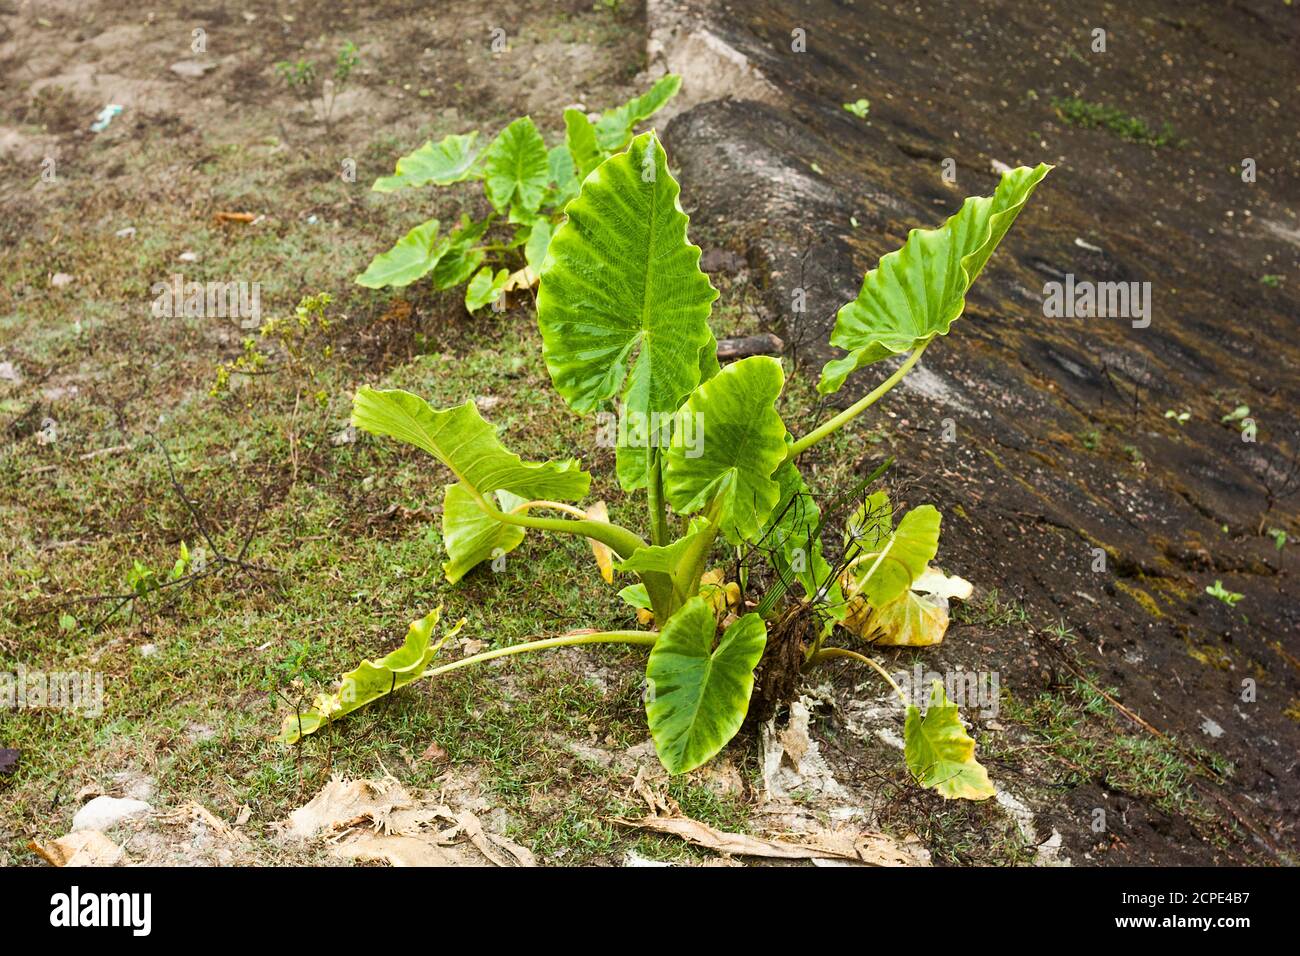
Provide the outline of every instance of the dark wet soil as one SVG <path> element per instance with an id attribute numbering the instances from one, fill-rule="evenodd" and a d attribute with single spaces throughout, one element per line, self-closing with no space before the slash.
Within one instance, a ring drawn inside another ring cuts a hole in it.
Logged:
<path id="1" fill-rule="evenodd" d="M 1231 3 L 782 3 L 762 0 L 729 6 L 689 5 L 701 22 L 740 52 L 780 91 L 780 102 L 714 100 L 676 117 L 666 131 L 697 240 L 742 254 L 764 277 L 772 330 L 789 342 L 812 376 L 831 353 L 825 344 L 837 308 L 855 295 L 862 274 L 916 226 L 935 227 L 970 194 L 989 194 L 997 183 L 992 164 L 1058 163 L 984 273 L 951 336 L 928 350 L 917 375 L 873 412 L 891 436 L 884 446 L 863 446 L 864 460 L 893 452 L 914 504 L 932 500 L 945 514 L 942 564 L 1025 606 L 1030 623 L 994 629 L 958 625 L 927 666 L 997 669 L 1005 691 L 1025 701 L 1074 679 L 1068 665 L 1082 668 L 1148 726 L 1119 715 L 1134 735 L 1158 733 L 1232 763 L 1232 776 L 1196 787 L 1225 825 L 1215 839 L 1102 775 L 1059 788 L 1039 809 L 1077 863 L 1213 863 L 1294 859 L 1300 790 L 1300 611 L 1294 542 L 1278 550 L 1267 528 L 1300 537 L 1293 466 L 1300 449 L 1300 219 L 1299 114 L 1300 10 L 1261 0 Z M 1127 318 L 1045 319 L 1043 285 L 1068 273 L 1081 280 L 1151 282 L 1151 326 L 1136 329 Z M 1110 106 L 1176 133 L 1178 145 L 1155 148 L 1064 122 L 1051 100 L 1073 96 Z M 1104 838 L 1087 825 L 1093 807 L 1123 805 Z M 881 365 L 857 375 L 838 401 L 853 399 L 884 377 Z M 1240 404 L 1249 405 L 1256 441 L 1220 419 Z M 1058 620 L 1077 637 L 1063 654 L 1043 627 Z M 1244 596 L 1234 609 L 1204 593 L 1216 581 Z M 861 97 L 872 103 L 865 122 L 840 107 Z M 1107 30 L 1106 53 L 1091 51 L 1093 27 Z M 806 53 L 790 52 L 795 29 L 807 33 Z M 1255 159 L 1256 182 L 1241 179 L 1245 158 Z M 804 289 L 807 312 L 792 311 L 795 289 Z M 943 180 L 945 160 L 955 160 L 956 186 Z M 1191 413 L 1182 425 L 1164 413 Z"/>

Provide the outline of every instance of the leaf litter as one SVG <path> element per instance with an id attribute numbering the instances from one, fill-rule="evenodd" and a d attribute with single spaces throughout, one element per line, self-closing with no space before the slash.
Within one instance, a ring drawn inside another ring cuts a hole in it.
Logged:
<path id="1" fill-rule="evenodd" d="M 292 812 L 283 825 L 287 836 L 296 840 L 323 840 L 332 856 L 344 859 L 387 862 L 394 866 L 536 866 L 536 860 L 528 849 L 483 826 L 478 816 L 469 809 L 454 810 L 445 803 L 409 792 L 399 781 L 388 775 L 380 778 L 351 780 L 335 777 L 305 805 Z"/>

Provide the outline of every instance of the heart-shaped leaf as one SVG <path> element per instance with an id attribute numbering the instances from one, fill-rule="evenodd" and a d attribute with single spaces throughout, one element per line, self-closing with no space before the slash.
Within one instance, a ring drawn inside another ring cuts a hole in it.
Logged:
<path id="1" fill-rule="evenodd" d="M 905 761 L 919 783 L 935 790 L 946 799 L 982 800 L 995 795 L 996 791 L 985 769 L 974 759 L 975 743 L 962 726 L 956 705 L 948 700 L 941 682 L 935 680 L 929 705 L 924 717 L 915 705 L 908 705 L 905 721 Z"/>
<path id="2" fill-rule="evenodd" d="M 561 209 L 574 197 L 578 194 L 580 183 L 573 156 L 566 144 L 559 144 L 548 151 L 548 161 L 551 184 L 542 205 Z"/>
<path id="3" fill-rule="evenodd" d="M 601 149 L 608 153 L 623 149 L 629 140 L 636 125 L 662 108 L 680 89 L 681 77 L 674 74 L 667 74 L 656 82 L 651 89 L 620 106 L 609 109 L 602 114 L 595 127 L 595 138 Z"/>
<path id="4" fill-rule="evenodd" d="M 456 287 L 467 281 L 481 265 L 485 257 L 485 251 L 476 245 L 482 238 L 490 223 L 489 219 L 471 221 L 468 216 L 462 215 L 459 226 L 449 234 L 447 248 L 439 260 L 432 273 L 434 288 L 441 290 Z"/>
<path id="5" fill-rule="evenodd" d="M 625 415 L 647 419 L 654 413 L 674 413 L 710 368 L 716 369 L 715 343 L 707 321 L 716 292 L 699 267 L 700 250 L 686 239 L 687 218 L 678 201 L 679 189 L 668 170 L 665 153 L 652 133 L 637 137 L 626 151 L 603 162 L 584 181 L 580 195 L 566 206 L 567 220 L 552 235 L 538 290 L 538 322 L 543 338 L 543 355 L 556 390 L 578 411 L 591 413 L 616 396 L 623 400 Z M 646 448 L 619 444 L 619 478 L 627 491 L 645 485 Z"/>
<path id="6" fill-rule="evenodd" d="M 563 111 L 566 128 L 566 144 L 573 161 L 577 177 L 581 182 L 605 157 L 597 143 L 595 129 L 584 113 L 579 110 L 570 108 Z"/>
<path id="7" fill-rule="evenodd" d="M 627 559 L 615 564 L 616 570 L 638 574 L 645 586 L 651 603 L 665 618 L 670 617 L 690 598 L 696 587 L 705 556 L 701 551 L 701 546 L 710 543 L 714 530 L 705 519 L 698 517 L 692 520 L 686 533 L 668 545 L 637 548 Z M 687 561 L 688 555 L 698 554 L 697 560 L 693 563 Z"/>
<path id="8" fill-rule="evenodd" d="M 475 164 L 478 154 L 475 145 L 478 133 L 474 131 L 467 134 L 450 134 L 436 144 L 430 141 L 397 161 L 394 175 L 377 179 L 371 188 L 375 191 L 388 193 L 403 188 L 420 186 L 431 183 L 438 186 L 444 186 L 478 176 Z"/>
<path id="9" fill-rule="evenodd" d="M 731 624 L 714 649 L 717 625 L 707 601 L 697 595 L 666 623 L 650 654 L 647 669 L 648 690 L 646 707 L 648 722 L 660 761 L 671 774 L 689 772 L 714 757 L 739 730 L 746 715 L 754 681 L 753 672 L 765 650 L 766 626 L 758 614 L 748 614 Z"/>
<path id="10" fill-rule="evenodd" d="M 522 117 L 514 121 L 499 134 L 484 154 L 484 187 L 488 198 L 498 212 L 505 212 L 511 204 L 515 204 L 533 214 L 539 207 L 550 179 L 550 169 L 548 153 L 543 139 L 530 117 Z"/>
<path id="11" fill-rule="evenodd" d="M 931 505 L 923 505 L 909 511 L 877 550 L 859 550 L 844 575 L 844 587 L 850 596 L 863 598 L 872 608 L 880 608 L 904 594 L 922 574 L 937 552 L 940 534 L 941 514 Z"/>
<path id="12" fill-rule="evenodd" d="M 491 267 L 482 267 L 470 280 L 465 293 L 465 304 L 468 311 L 473 312 L 490 304 L 500 297 L 509 281 L 510 273 L 508 269 L 502 268 L 493 273 Z"/>
<path id="13" fill-rule="evenodd" d="M 411 624 L 403 646 L 382 658 L 374 661 L 363 661 L 358 668 L 344 675 L 338 692 L 318 694 L 311 709 L 285 716 L 278 740 L 291 744 L 330 722 L 338 719 L 420 678 L 443 644 L 462 629 L 464 618 L 435 644 L 430 641 L 440 618 L 440 609 L 436 609 L 424 618 Z"/>
<path id="14" fill-rule="evenodd" d="M 963 313 L 966 293 L 1036 187 L 1053 167 L 1042 163 L 1034 168 L 1020 167 L 1004 173 L 993 197 L 972 197 L 938 230 L 912 230 L 903 248 L 885 255 L 875 269 L 866 274 L 857 298 L 840 309 L 830 342 L 851 354 L 826 363 L 817 389 L 826 395 L 838 391 L 849 374 L 860 367 L 915 348 L 948 331 L 952 322 Z"/>
<path id="15" fill-rule="evenodd" d="M 482 509 L 473 493 L 460 483 L 446 486 L 444 498 L 442 519 L 443 541 L 449 559 L 442 565 L 447 581 L 454 584 L 479 563 L 512 551 L 525 539 L 525 528 L 499 522 L 491 517 Z M 526 500 L 507 491 L 496 491 L 498 507 L 503 511 L 509 511 Z"/>
<path id="16" fill-rule="evenodd" d="M 355 279 L 357 284 L 374 289 L 389 287 L 404 287 L 421 278 L 435 268 L 449 247 L 448 240 L 438 240 L 439 220 L 430 219 L 411 230 L 388 251 L 375 257 L 364 272 Z"/>
<path id="17" fill-rule="evenodd" d="M 544 219 L 540 219 L 532 225 L 525 247 L 525 256 L 527 264 L 535 273 L 540 272 L 554 229 L 553 224 Z"/>
<path id="18" fill-rule="evenodd" d="M 760 531 L 780 498 L 780 485 L 771 477 L 786 457 L 785 427 L 774 406 L 785 382 L 780 360 L 765 356 L 753 356 L 730 365 L 696 388 L 676 417 L 672 443 L 665 461 L 664 488 L 666 497 L 678 513 L 689 514 L 718 499 L 721 506 L 717 520 L 723 532 L 735 545 L 754 538 Z"/>
<path id="19" fill-rule="evenodd" d="M 363 385 L 357 392 L 353 402 L 352 425 L 373 434 L 392 437 L 425 450 L 447 466 L 470 491 L 482 495 L 499 490 L 509 491 L 526 499 L 576 500 L 587 494 L 591 476 L 580 469 L 576 460 L 542 463 L 526 463 L 502 446 L 495 428 L 482 418 L 472 400 L 446 410 L 433 410 L 422 398 L 402 390 L 379 390 Z"/>

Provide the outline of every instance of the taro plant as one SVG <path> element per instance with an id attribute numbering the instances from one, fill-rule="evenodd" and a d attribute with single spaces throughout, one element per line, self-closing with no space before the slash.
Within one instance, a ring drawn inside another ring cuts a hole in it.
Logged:
<path id="1" fill-rule="evenodd" d="M 492 212 L 480 220 L 463 213 L 458 223 L 444 233 L 438 219 L 429 219 L 410 230 L 390 250 L 375 257 L 355 282 L 373 289 L 404 287 L 430 274 L 435 290 L 451 289 L 466 283 L 465 306 L 471 313 L 496 302 L 510 289 L 531 287 L 541 267 L 553 232 L 562 219 L 565 205 L 578 194 L 583 179 L 604 160 L 627 147 L 636 125 L 660 110 L 680 89 L 680 77 L 670 74 L 657 81 L 650 90 L 620 106 L 604 111 L 594 123 L 580 109 L 564 110 L 565 140 L 549 148 L 530 116 L 514 119 L 483 149 L 479 144 L 479 132 L 449 135 L 436 143 L 430 141 L 397 161 L 394 174 L 375 180 L 372 190 L 385 193 L 432 184 L 441 187 L 472 180 L 480 181 Z"/>
<path id="2" fill-rule="evenodd" d="M 637 579 L 620 593 L 652 617 L 656 629 L 579 632 L 503 647 L 434 666 L 436 613 L 412 625 L 404 647 L 347 675 L 340 690 L 285 718 L 280 739 L 290 743 L 403 684 L 504 656 L 564 646 L 624 643 L 648 647 L 646 715 L 658 755 L 670 773 L 687 772 L 714 757 L 741 728 L 754 695 L 756 670 L 792 662 L 795 673 L 830 659 L 849 657 L 869 664 L 903 696 L 881 664 L 850 648 L 826 646 L 837 621 L 874 641 L 919 645 L 937 642 L 947 624 L 946 598 L 968 595 L 969 584 L 932 568 L 942 518 L 932 506 L 915 507 L 896 522 L 886 496 L 870 495 L 849 521 L 842 572 L 834 572 L 820 545 L 824 520 L 797 466 L 802 453 L 849 423 L 895 386 L 962 312 L 967 291 L 1050 166 L 1005 172 L 993 196 L 970 198 L 939 230 L 913 230 L 906 243 L 865 276 L 859 296 L 840 310 L 831 341 L 849 353 L 824 368 L 819 389 L 830 394 L 861 366 L 906 356 L 884 381 L 830 419 L 796 438 L 778 410 L 785 377 L 780 360 L 758 355 L 721 368 L 708 318 L 717 293 L 701 269 L 663 148 L 653 133 L 643 134 L 590 171 L 551 240 L 541 271 L 537 308 L 545 364 L 558 394 L 578 413 L 617 412 L 616 474 L 623 491 L 643 495 L 647 520 L 639 531 L 609 521 L 601 504 L 582 509 L 591 479 L 577 461 L 525 462 L 508 450 L 472 401 L 438 410 L 410 392 L 362 387 L 355 395 L 352 422 L 359 429 L 421 447 L 450 472 L 442 516 L 447 578 L 454 583 L 473 566 L 518 547 L 529 531 L 575 535 L 610 557 L 611 569 Z M 937 684 L 926 713 L 907 701 L 905 762 L 919 781 L 948 797 L 985 798 L 994 792 L 952 704 Z M 722 546 L 770 554 L 777 582 L 758 603 L 744 602 L 708 563 Z M 814 602 L 833 610 L 815 627 L 792 626 Z M 805 598 L 778 608 L 778 600 L 797 582 Z"/>

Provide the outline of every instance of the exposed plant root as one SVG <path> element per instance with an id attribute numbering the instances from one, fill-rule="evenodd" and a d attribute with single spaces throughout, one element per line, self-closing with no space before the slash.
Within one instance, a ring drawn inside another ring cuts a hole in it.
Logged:
<path id="1" fill-rule="evenodd" d="M 811 606 L 801 603 L 791 607 L 769 627 L 766 647 L 762 658 L 755 672 L 755 683 L 745 724 L 752 727 L 771 719 L 780 707 L 793 701 L 797 694 L 801 672 L 805 662 L 808 646 L 814 637 L 817 621 Z"/>

